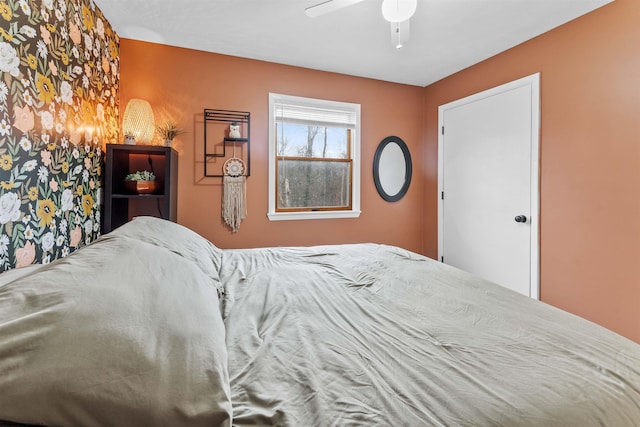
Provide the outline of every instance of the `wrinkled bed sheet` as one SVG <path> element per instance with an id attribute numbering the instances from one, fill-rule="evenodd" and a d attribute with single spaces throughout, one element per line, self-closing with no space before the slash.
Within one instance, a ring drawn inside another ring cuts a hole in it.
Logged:
<path id="1" fill-rule="evenodd" d="M 411 252 L 390 246 L 364 244 L 305 248 L 285 248 L 224 250 L 220 276 L 226 292 L 223 304 L 235 425 L 326 426 L 348 425 L 375 426 L 640 426 L 640 346 L 595 324 Z"/>

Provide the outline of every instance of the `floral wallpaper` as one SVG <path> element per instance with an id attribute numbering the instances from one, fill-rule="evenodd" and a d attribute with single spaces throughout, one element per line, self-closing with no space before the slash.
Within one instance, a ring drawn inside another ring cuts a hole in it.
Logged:
<path id="1" fill-rule="evenodd" d="M 89 0 L 0 0 L 0 271 L 36 263 L 46 263 L 69 254 L 79 247 L 89 243 L 100 235 L 102 160 L 104 145 L 118 140 L 119 39 L 99 9 Z"/>

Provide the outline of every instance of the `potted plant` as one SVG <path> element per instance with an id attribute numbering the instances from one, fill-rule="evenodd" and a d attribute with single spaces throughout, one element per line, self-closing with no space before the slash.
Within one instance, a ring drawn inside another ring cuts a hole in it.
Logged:
<path id="1" fill-rule="evenodd" d="M 164 141 L 165 146 L 170 147 L 172 144 L 173 139 L 177 136 L 186 132 L 184 129 L 178 127 L 177 124 L 170 121 L 166 121 L 163 125 L 156 125 L 156 129 L 158 133 Z"/>
<path id="2" fill-rule="evenodd" d="M 125 177 L 124 183 L 125 187 L 129 192 L 139 194 L 152 194 L 161 188 L 159 181 L 156 181 L 155 175 L 149 171 L 145 170 L 129 174 Z"/>

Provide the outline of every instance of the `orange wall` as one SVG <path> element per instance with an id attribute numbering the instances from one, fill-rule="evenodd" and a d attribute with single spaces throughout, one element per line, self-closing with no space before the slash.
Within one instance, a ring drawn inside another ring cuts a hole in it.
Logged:
<path id="1" fill-rule="evenodd" d="M 131 97 L 147 99 L 153 106 L 157 122 L 161 123 L 168 117 L 189 131 L 176 139 L 179 156 L 178 222 L 197 231 L 222 248 L 376 242 L 397 245 L 418 252 L 424 252 L 424 168 L 420 161 L 423 157 L 423 88 L 396 84 L 167 46 L 122 39 L 120 47 L 121 61 L 121 105 L 123 109 Z M 357 219 L 270 222 L 266 217 L 268 201 L 268 92 L 356 103 L 361 103 L 361 181 L 361 216 Z M 204 108 L 250 111 L 251 115 L 251 174 L 247 182 L 248 216 L 242 223 L 238 233 L 232 234 L 223 224 L 221 218 L 221 178 L 202 179 L 203 134 L 202 117 Z M 387 203 L 378 196 L 372 179 L 372 163 L 375 150 L 380 141 L 388 135 L 398 135 L 408 144 L 414 161 L 414 175 L 408 194 L 399 202 Z"/>
<path id="2" fill-rule="evenodd" d="M 425 199 L 426 255 L 435 256 L 437 251 L 437 106 L 536 72 L 541 72 L 541 300 L 596 322 L 640 343 L 640 49 L 640 2 L 636 0 L 618 0 L 606 6 L 508 51 L 427 87 L 425 91 L 426 126 L 426 166 Z"/>

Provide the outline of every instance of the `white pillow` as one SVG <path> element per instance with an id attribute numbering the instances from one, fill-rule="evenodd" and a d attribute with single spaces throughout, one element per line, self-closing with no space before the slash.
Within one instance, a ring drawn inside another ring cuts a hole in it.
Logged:
<path id="1" fill-rule="evenodd" d="M 105 239 L 111 236 L 122 236 L 145 242 L 168 249 L 196 264 L 203 272 L 219 282 L 219 273 L 221 265 L 222 251 L 209 241 L 195 232 L 177 223 L 155 217 L 142 216 L 137 217 L 106 235 Z M 223 287 L 218 284 L 219 289 Z"/>

